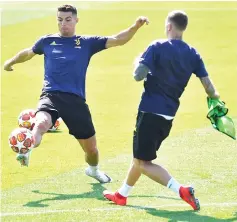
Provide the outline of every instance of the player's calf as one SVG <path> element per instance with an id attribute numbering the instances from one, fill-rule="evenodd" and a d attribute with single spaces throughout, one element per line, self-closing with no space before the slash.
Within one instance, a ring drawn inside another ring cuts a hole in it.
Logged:
<path id="1" fill-rule="evenodd" d="M 33 136 L 34 140 L 34 147 L 40 146 L 39 145 L 42 139 L 43 134 L 47 132 L 50 128 L 52 125 L 52 119 L 50 114 L 44 111 L 41 111 L 36 114 L 36 122 L 33 130 L 32 131 Z"/>
<path id="2" fill-rule="evenodd" d="M 97 148 L 95 147 L 93 148 L 88 149 L 84 149 L 85 154 L 85 158 L 86 162 L 90 165 L 98 165 L 99 159 L 99 153 Z"/>
<path id="3" fill-rule="evenodd" d="M 86 175 L 91 177 L 95 179 L 101 183 L 108 183 L 112 181 L 112 179 L 105 173 L 99 170 L 98 164 L 99 160 L 99 152 L 96 145 L 96 138 L 97 137 L 93 136 L 87 139 L 78 139 L 79 142 L 83 149 L 85 153 L 85 159 L 86 161 L 89 165 L 87 169 L 85 171 Z"/>

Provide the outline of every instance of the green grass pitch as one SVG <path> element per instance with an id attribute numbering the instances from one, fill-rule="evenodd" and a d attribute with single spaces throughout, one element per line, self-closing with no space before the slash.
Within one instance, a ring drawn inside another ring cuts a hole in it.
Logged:
<path id="1" fill-rule="evenodd" d="M 170 136 L 163 144 L 158 154 L 156 162 L 164 165 L 179 182 L 194 185 L 201 204 L 201 212 L 194 212 L 172 192 L 143 176 L 133 190 L 127 207 L 120 207 L 103 200 L 102 193 L 104 189 L 116 190 L 123 182 L 132 157 L 132 137 L 138 105 L 143 88 L 142 84 L 134 81 L 132 75 L 134 58 L 146 48 L 153 39 L 164 38 L 164 18 L 170 10 L 183 9 L 189 14 L 190 24 L 183 39 L 198 49 L 204 60 L 207 68 L 220 93 L 230 110 L 229 115 L 237 122 L 237 41 L 237 2 L 112 2 L 108 3 L 88 2 L 77 2 L 80 20 L 77 29 L 77 34 L 108 35 L 115 34 L 131 25 L 139 15 L 149 16 L 150 24 L 139 31 L 132 41 L 125 46 L 104 51 L 94 56 L 91 61 L 87 74 L 87 101 L 90 107 L 97 133 L 98 144 L 100 151 L 100 167 L 115 179 L 112 184 L 100 185 L 84 174 L 85 163 L 83 153 L 76 140 L 68 134 L 67 128 L 62 124 L 59 132 L 46 134 L 40 147 L 33 151 L 29 168 L 21 168 L 15 159 L 15 155 L 8 145 L 8 136 L 13 129 L 17 127 L 17 116 L 23 109 L 35 108 L 41 91 L 43 76 L 43 56 L 37 56 L 27 63 L 16 65 L 14 72 L 1 71 L 1 217 L 2 221 L 108 221 L 173 221 L 210 222 L 237 221 L 237 142 L 212 129 L 206 117 L 207 109 L 205 93 L 198 79 L 193 76 L 181 100 L 181 105 Z M 39 3 L 1 3 L 1 64 L 20 50 L 26 47 L 31 47 L 40 36 L 57 32 L 56 15 L 56 8 L 61 2 Z"/>

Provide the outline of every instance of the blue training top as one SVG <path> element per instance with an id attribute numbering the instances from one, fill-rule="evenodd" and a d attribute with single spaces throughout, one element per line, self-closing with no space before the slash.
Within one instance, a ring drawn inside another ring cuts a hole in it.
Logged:
<path id="1" fill-rule="evenodd" d="M 50 91 L 58 91 L 72 93 L 80 96 L 85 99 L 85 83 L 86 73 L 91 57 L 96 53 L 105 49 L 107 40 L 107 37 L 91 36 L 80 36 L 76 35 L 72 37 L 63 37 L 58 34 L 53 34 L 42 37 L 36 42 L 32 49 L 34 53 L 39 54 L 39 55 L 44 54 L 44 70 L 45 68 L 43 91 L 47 92 Z"/>
<path id="2" fill-rule="evenodd" d="M 193 72 L 198 77 L 206 77 L 208 75 L 201 57 L 196 50 L 181 40 L 158 40 L 149 45 L 147 49 L 140 58 L 140 62 L 149 68 L 150 71 L 147 76 L 144 82 L 144 90 L 141 101 L 139 106 L 139 110 L 145 112 L 167 115 L 168 116 L 175 116 L 180 103 L 179 100 Z"/>

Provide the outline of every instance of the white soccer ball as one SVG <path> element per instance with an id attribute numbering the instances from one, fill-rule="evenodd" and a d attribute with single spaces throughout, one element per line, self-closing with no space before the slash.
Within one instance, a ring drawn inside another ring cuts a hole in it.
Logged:
<path id="1" fill-rule="evenodd" d="M 18 123 L 19 127 L 27 128 L 28 129 L 32 130 L 35 124 L 35 118 L 36 120 L 35 115 L 36 117 L 35 112 L 35 110 L 31 109 L 25 109 L 27 110 L 23 110 L 18 117 Z"/>
<path id="2" fill-rule="evenodd" d="M 57 131 L 62 121 L 62 118 L 58 118 L 55 123 L 54 126 L 53 126 L 47 131 L 53 132 Z"/>
<path id="3" fill-rule="evenodd" d="M 33 149 L 33 137 L 32 133 L 29 129 L 25 128 L 16 128 L 16 129 L 12 131 L 9 137 L 9 145 L 14 152 L 21 154 L 25 154 L 29 152 L 32 147 Z"/>

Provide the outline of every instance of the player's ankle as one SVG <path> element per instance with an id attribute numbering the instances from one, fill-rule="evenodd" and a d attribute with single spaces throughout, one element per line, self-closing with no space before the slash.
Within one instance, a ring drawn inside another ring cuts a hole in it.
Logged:
<path id="1" fill-rule="evenodd" d="M 97 165 L 94 166 L 90 165 L 88 167 L 91 172 L 96 173 L 97 170 L 99 170 L 99 166 Z"/>
<path id="2" fill-rule="evenodd" d="M 175 192 L 175 193 L 179 194 L 179 192 L 181 185 L 172 177 L 168 182 L 167 187 Z"/>
<path id="3" fill-rule="evenodd" d="M 131 191 L 133 187 L 134 186 L 130 186 L 125 183 L 124 183 L 118 191 L 119 194 L 124 197 L 128 197 L 128 196 Z"/>

